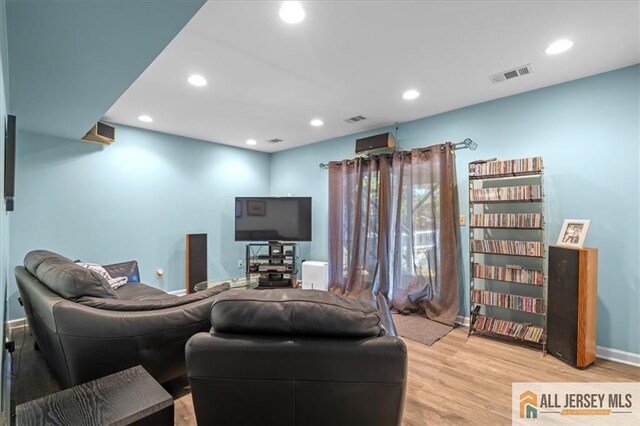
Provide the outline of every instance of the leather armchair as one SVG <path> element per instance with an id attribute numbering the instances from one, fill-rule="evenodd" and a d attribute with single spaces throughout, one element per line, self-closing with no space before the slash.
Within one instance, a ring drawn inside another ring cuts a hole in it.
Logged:
<path id="1" fill-rule="evenodd" d="M 113 291 L 99 274 L 76 265 L 68 259 L 51 252 L 39 250 L 29 253 L 25 258 L 24 266 L 15 267 L 15 275 L 30 330 L 39 349 L 61 385 L 66 388 L 141 364 L 160 383 L 186 374 L 184 346 L 191 336 L 209 328 L 209 311 L 216 294 L 228 289 L 227 285 L 182 297 L 175 296 L 141 283 L 131 282 Z M 127 264 L 119 264 L 106 270 L 119 270 L 133 277 L 140 277 L 134 261 Z"/>
<path id="2" fill-rule="evenodd" d="M 315 290 L 257 290 L 237 291 L 231 290 L 220 295 L 212 305 L 211 314 L 212 330 L 208 333 L 198 333 L 189 340 L 186 347 L 186 360 L 197 423 L 204 425 L 308 425 L 397 425 L 401 422 L 407 370 L 406 346 L 397 336 L 384 297 L 367 296 L 358 301 Z"/>

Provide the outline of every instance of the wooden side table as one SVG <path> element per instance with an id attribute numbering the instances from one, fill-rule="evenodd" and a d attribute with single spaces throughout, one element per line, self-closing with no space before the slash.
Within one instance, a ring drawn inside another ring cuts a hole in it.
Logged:
<path id="1" fill-rule="evenodd" d="M 82 384 L 20 405 L 16 407 L 16 425 L 122 425 L 174 425 L 174 404 L 171 395 L 140 366 L 132 368 Z"/>

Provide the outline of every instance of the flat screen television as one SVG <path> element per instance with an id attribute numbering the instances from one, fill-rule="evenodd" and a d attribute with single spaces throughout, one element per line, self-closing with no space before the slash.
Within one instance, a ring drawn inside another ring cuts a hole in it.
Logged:
<path id="1" fill-rule="evenodd" d="M 235 241 L 311 241 L 311 204 L 311 197 L 236 197 L 235 204 Z"/>

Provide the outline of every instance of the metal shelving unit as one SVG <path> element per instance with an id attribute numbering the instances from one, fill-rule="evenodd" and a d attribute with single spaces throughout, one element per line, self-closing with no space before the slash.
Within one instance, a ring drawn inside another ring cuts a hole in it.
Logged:
<path id="1" fill-rule="evenodd" d="M 470 306 L 471 318 L 469 333 L 541 348 L 544 354 L 546 347 L 547 291 L 547 251 L 544 206 L 544 175 L 541 156 L 527 159 L 478 161 L 469 164 L 469 236 Z M 527 224 L 511 226 L 500 226 L 493 223 L 472 224 L 471 218 L 475 215 L 483 221 L 501 220 L 506 214 L 510 219 L 523 220 L 539 214 L 539 223 L 534 226 Z M 501 276 L 488 278 L 486 273 L 476 274 L 476 263 L 481 271 L 491 270 L 498 274 L 509 272 L 515 276 L 519 270 L 520 277 L 535 277 L 539 282 L 542 273 L 542 282 L 536 283 L 505 279 Z M 515 252 L 523 247 L 540 249 L 537 243 L 541 243 L 541 251 L 534 253 Z M 542 299 L 542 312 L 534 312 L 535 299 Z M 525 310 L 509 307 L 514 300 L 527 306 Z M 504 196 L 505 192 L 513 193 L 529 191 L 518 197 Z M 483 298 L 498 298 L 492 303 L 483 303 Z M 474 251 L 474 240 L 490 240 L 485 243 L 477 243 Z"/>
<path id="2" fill-rule="evenodd" d="M 247 280 L 252 277 L 256 277 L 260 287 L 297 287 L 297 256 L 298 248 L 297 243 L 277 242 L 269 243 L 251 243 L 246 245 L 245 270 Z"/>

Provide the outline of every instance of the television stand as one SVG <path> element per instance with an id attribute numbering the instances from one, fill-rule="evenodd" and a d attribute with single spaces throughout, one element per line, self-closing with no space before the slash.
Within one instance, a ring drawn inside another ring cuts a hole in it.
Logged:
<path id="1" fill-rule="evenodd" d="M 258 288 L 270 288 L 297 287 L 297 271 L 296 267 L 297 255 L 297 244 L 277 241 L 270 241 L 267 243 L 252 243 L 246 244 L 245 272 L 248 279 L 251 276 L 258 276 Z"/>
<path id="2" fill-rule="evenodd" d="M 273 281 L 266 279 L 264 279 L 260 278 L 258 282 L 258 288 L 260 289 L 273 288 L 292 288 L 292 285 L 290 284 L 290 280 L 277 280 Z"/>

